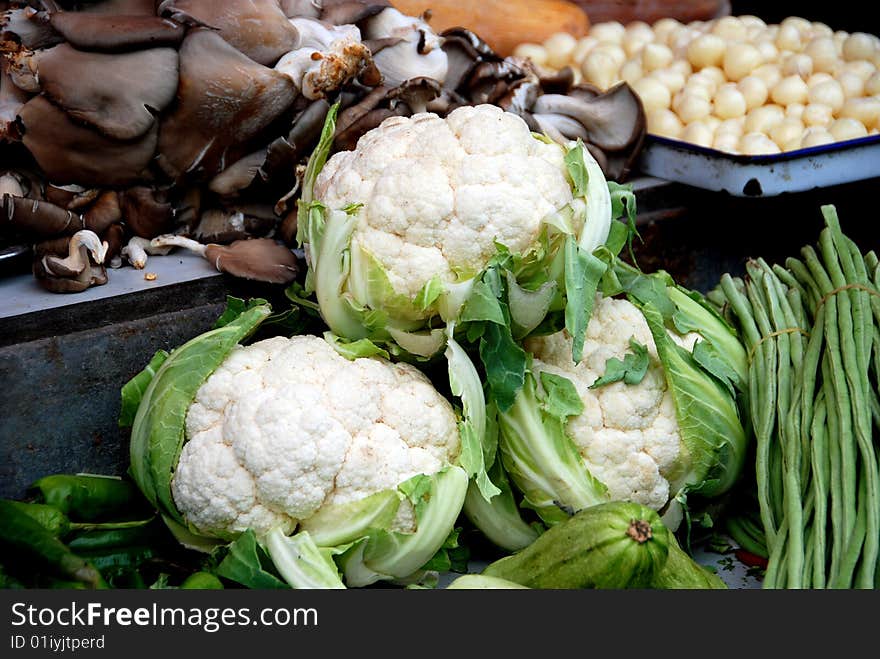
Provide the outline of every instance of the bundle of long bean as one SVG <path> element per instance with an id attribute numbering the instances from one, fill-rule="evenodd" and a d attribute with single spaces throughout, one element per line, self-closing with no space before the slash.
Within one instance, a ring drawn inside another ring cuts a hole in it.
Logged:
<path id="1" fill-rule="evenodd" d="M 880 267 L 875 253 L 864 254 L 842 232 L 834 206 L 823 206 L 824 225 L 817 248 L 803 247 L 800 258 L 788 258 L 783 266 L 769 266 L 762 258 L 748 261 L 744 279 L 724 275 L 715 294 L 738 325 L 750 353 L 748 405 L 756 440 L 755 476 L 758 502 L 769 558 L 764 584 L 767 588 L 873 588 L 880 584 L 880 466 L 880 397 Z"/>

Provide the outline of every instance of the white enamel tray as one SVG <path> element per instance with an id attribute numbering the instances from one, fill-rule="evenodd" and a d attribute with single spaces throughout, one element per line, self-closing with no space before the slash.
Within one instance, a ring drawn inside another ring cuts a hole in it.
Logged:
<path id="1" fill-rule="evenodd" d="M 876 135 L 774 155 L 757 156 L 735 155 L 649 134 L 637 168 L 644 174 L 712 191 L 724 192 L 737 197 L 771 197 L 786 193 L 801 192 L 880 177 L 880 135 Z"/>

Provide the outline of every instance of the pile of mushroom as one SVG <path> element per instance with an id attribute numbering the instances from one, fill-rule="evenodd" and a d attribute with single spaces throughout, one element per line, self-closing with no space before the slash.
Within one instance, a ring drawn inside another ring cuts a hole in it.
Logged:
<path id="1" fill-rule="evenodd" d="M 25 242 L 32 247 L 34 276 L 45 289 L 60 292 L 76 291 L 107 282 L 106 267 L 144 267 L 151 254 L 166 253 L 175 246 L 197 247 L 217 268 L 235 276 L 277 283 L 291 282 L 299 273 L 295 256 L 296 198 L 304 163 L 319 137 L 329 107 L 338 101 L 341 105 L 334 149 L 352 149 L 361 135 L 391 116 L 428 111 L 443 115 L 462 104 L 494 103 L 523 117 L 533 129 L 559 141 L 583 139 L 611 179 L 624 180 L 645 136 L 645 115 L 639 99 L 625 83 L 605 92 L 575 82 L 570 70 L 546 75 L 525 59 L 498 57 L 478 36 L 461 27 L 435 35 L 427 17 L 406 17 L 383 0 L 105 0 L 90 2 L 35 1 L 0 3 L 0 240 Z"/>

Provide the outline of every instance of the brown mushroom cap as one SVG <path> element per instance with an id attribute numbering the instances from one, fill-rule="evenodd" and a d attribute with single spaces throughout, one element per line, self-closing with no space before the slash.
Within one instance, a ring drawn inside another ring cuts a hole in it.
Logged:
<path id="1" fill-rule="evenodd" d="M 170 114 L 163 119 L 159 140 L 159 164 L 168 175 L 176 179 L 192 172 L 211 179 L 227 164 L 246 154 L 246 143 L 255 137 L 290 107 L 298 93 L 294 83 L 285 75 L 254 62 L 226 42 L 217 33 L 204 29 L 193 29 L 186 38 L 180 49 L 180 82 L 177 102 Z"/>
<path id="2" fill-rule="evenodd" d="M 155 114 L 165 109 L 173 99 L 178 85 L 178 53 L 172 48 L 156 48 L 127 53 L 101 53 L 80 51 L 67 44 L 62 44 L 34 54 L 29 65 L 35 71 L 43 93 L 57 105 L 64 109 L 74 120 L 94 127 L 107 136 L 119 140 L 131 140 L 143 136 L 156 122 Z"/>
<path id="3" fill-rule="evenodd" d="M 159 5 L 158 13 L 185 24 L 207 26 L 217 31 L 219 35 L 236 49 L 257 63 L 270 66 L 284 55 L 297 47 L 299 34 L 282 9 L 279 0 L 165 0 Z"/>
<path id="4" fill-rule="evenodd" d="M 289 284 L 295 279 L 298 271 L 298 262 L 291 250 L 271 239 L 258 238 L 254 239 L 236 241 L 227 246 L 211 244 L 206 247 L 205 258 L 220 271 L 244 279 L 275 284 Z"/>
<path id="5" fill-rule="evenodd" d="M 626 83 L 622 82 L 602 94 L 590 99 L 558 94 L 544 94 L 537 99 L 533 108 L 534 114 L 559 114 L 575 119 L 585 127 L 589 135 L 589 141 L 605 151 L 618 151 L 630 147 L 645 130 L 646 122 L 644 109 L 637 95 Z"/>
<path id="6" fill-rule="evenodd" d="M 132 15 L 94 14 L 66 11 L 51 14 L 50 24 L 65 40 L 78 49 L 113 52 L 163 46 L 176 46 L 181 42 L 185 34 L 185 28 L 172 20 L 152 15 Z"/>
<path id="7" fill-rule="evenodd" d="M 38 10 L 32 7 L 10 9 L 0 14 L 0 42 L 3 42 L 6 49 L 14 50 L 13 44 L 17 44 L 27 50 L 35 50 L 48 47 L 61 42 L 62 38 L 51 26 L 48 12 Z"/>
<path id="8" fill-rule="evenodd" d="M 62 235 L 71 235 L 84 228 L 83 217 L 50 202 L 5 194 L 2 200 L 2 213 L 0 213 L 0 227 L 10 227 L 27 235 L 39 238 L 45 238 Z"/>
<path id="9" fill-rule="evenodd" d="M 78 11 L 82 13 L 124 15 L 124 16 L 145 15 L 152 16 L 156 15 L 156 0 L 99 0 L 96 2 L 89 2 L 80 6 Z"/>
<path id="10" fill-rule="evenodd" d="M 0 64 L 0 145 L 5 141 L 13 141 L 20 138 L 16 125 L 17 118 L 20 111 L 29 98 L 28 94 L 18 88 Z"/>
<path id="11" fill-rule="evenodd" d="M 106 190 L 97 197 L 94 202 L 83 214 L 83 219 L 86 227 L 97 234 L 102 234 L 113 224 L 119 222 L 122 218 L 122 213 L 118 193 L 114 190 Z"/>
<path id="12" fill-rule="evenodd" d="M 385 0 L 324 0 L 320 3 L 321 11 L 320 17 L 322 21 L 335 25 L 356 24 L 379 13 L 392 5 Z"/>
<path id="13" fill-rule="evenodd" d="M 173 228 L 174 217 L 172 205 L 160 197 L 159 193 L 152 188 L 145 186 L 136 186 L 126 190 L 120 194 L 120 206 L 122 219 L 129 231 L 134 235 L 148 239 L 169 231 Z"/>
<path id="14" fill-rule="evenodd" d="M 89 128 L 73 122 L 67 114 L 41 95 L 31 99 L 21 110 L 20 117 L 25 129 L 23 142 L 49 179 L 61 184 L 74 183 L 86 186 L 109 187 L 126 186 L 148 178 L 147 168 L 154 155 L 158 139 L 158 123 L 154 125 L 141 139 L 133 141 L 123 141 L 111 139 Z"/>

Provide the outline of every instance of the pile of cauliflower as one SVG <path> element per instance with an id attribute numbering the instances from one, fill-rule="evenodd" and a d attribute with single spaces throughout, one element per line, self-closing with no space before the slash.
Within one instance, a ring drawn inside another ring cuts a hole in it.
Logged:
<path id="1" fill-rule="evenodd" d="M 612 271 L 626 225 L 612 220 L 612 208 L 627 204 L 580 141 L 564 146 L 532 133 L 522 118 L 490 105 L 457 108 L 444 118 L 428 113 L 389 118 L 362 138 L 354 150 L 329 155 L 336 114 L 332 111 L 304 176 L 298 235 L 310 266 L 304 284 L 287 292 L 317 311 L 326 333 L 246 341 L 272 310 L 260 304 L 173 352 L 151 376 L 133 424 L 132 472 L 150 500 L 191 534 L 228 542 L 252 532 L 290 585 L 339 584 L 338 567 L 348 586 L 411 578 L 454 541 L 462 513 L 498 546 L 515 552 L 536 535 L 527 518 L 551 525 L 586 507 L 614 499 L 638 502 L 664 514 L 683 491 L 713 483 L 708 491 L 722 493 L 742 464 L 744 437 L 732 395 L 692 357 L 698 347 L 732 351 L 743 362 L 742 349 L 727 324 L 665 278 L 604 297 L 599 281 Z M 619 382 L 603 375 L 636 347 L 642 354 L 641 375 Z M 442 386 L 420 367 L 446 358 L 449 378 Z M 665 325 L 673 315 L 707 332 L 677 333 Z M 645 282 L 643 273 L 613 273 L 622 281 Z M 651 292 L 651 300 L 638 300 L 638 290 Z M 716 478 L 719 465 L 728 480 Z"/>
<path id="2" fill-rule="evenodd" d="M 321 337 L 297 336 L 291 338 L 277 337 L 236 348 L 199 389 L 186 417 L 187 442 L 183 448 L 172 484 L 173 498 L 182 516 L 203 533 L 227 536 L 250 529 L 260 534 L 279 526 L 288 534 L 326 505 L 352 502 L 391 488 L 418 474 L 430 475 L 457 461 L 460 445 L 454 408 L 415 367 L 378 358 L 346 359 Z M 404 502 L 393 525 L 396 530 L 413 532 L 415 525 L 411 506 Z"/>

